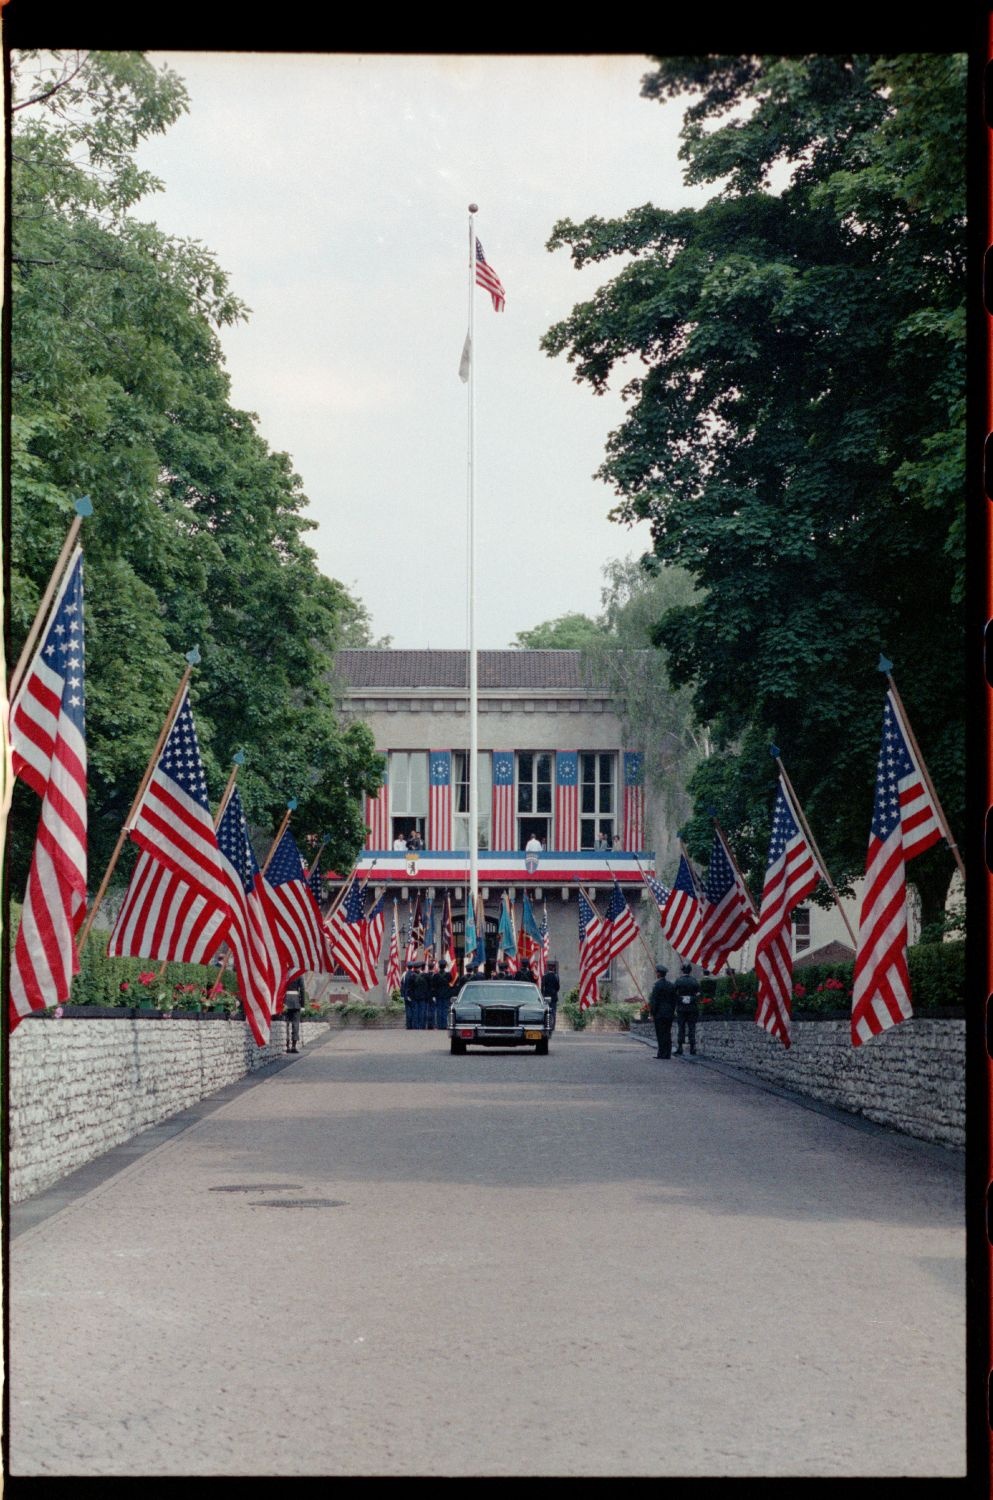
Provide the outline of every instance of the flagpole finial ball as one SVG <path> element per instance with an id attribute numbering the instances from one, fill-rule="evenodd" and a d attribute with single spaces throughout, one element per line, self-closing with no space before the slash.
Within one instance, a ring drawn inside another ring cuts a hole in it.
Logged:
<path id="1" fill-rule="evenodd" d="M 475 203 L 470 203 L 468 206 L 468 211 L 474 215 L 478 211 L 478 205 Z"/>
<path id="2" fill-rule="evenodd" d="M 780 754 L 779 748 L 777 745 L 770 743 L 769 750 L 770 756 L 774 759 L 778 759 Z"/>
<path id="3" fill-rule="evenodd" d="M 893 664 L 885 655 L 880 654 L 879 661 L 877 665 L 877 669 L 880 673 L 887 674 L 891 671 Z"/>

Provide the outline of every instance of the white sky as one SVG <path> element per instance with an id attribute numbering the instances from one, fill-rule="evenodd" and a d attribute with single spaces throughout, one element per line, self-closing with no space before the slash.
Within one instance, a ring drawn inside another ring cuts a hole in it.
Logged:
<path id="1" fill-rule="evenodd" d="M 467 323 L 467 204 L 478 202 L 477 233 L 508 294 L 505 313 L 495 314 L 485 291 L 476 289 L 478 646 L 506 647 L 516 632 L 570 610 L 598 612 L 604 560 L 642 553 L 649 544 L 647 525 L 628 530 L 606 520 L 614 494 L 592 476 L 624 408 L 618 394 L 599 398 L 574 384 L 566 358 L 550 359 L 538 349 L 541 335 L 622 265 L 575 271 L 565 249 L 550 255 L 543 247 L 559 217 L 615 216 L 649 201 L 665 207 L 702 203 L 709 190 L 684 188 L 677 155 L 681 106 L 640 99 L 640 79 L 652 66 L 645 57 L 484 57 L 149 53 L 185 78 L 191 111 L 165 135 L 143 145 L 138 160 L 164 180 L 165 189 L 135 211 L 168 232 L 198 239 L 213 251 L 253 316 L 222 336 L 235 406 L 256 412 L 269 446 L 290 453 L 320 529 L 308 534 L 323 571 L 346 582 L 368 607 L 376 635 L 391 634 L 395 646 L 459 647 L 466 643 L 466 505 L 467 393 L 457 374 Z"/>

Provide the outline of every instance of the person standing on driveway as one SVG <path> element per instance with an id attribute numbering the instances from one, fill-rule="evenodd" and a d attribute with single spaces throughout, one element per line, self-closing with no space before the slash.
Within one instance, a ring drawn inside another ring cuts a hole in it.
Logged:
<path id="1" fill-rule="evenodd" d="M 414 1029 L 428 1029 L 428 1008 L 432 998 L 431 978 L 424 964 L 416 966 L 412 987 L 414 1003 Z"/>
<path id="2" fill-rule="evenodd" d="M 557 1006 L 559 998 L 560 985 L 557 961 L 551 961 L 542 979 L 541 986 L 541 993 L 548 1002 L 551 1010 L 551 1019 L 550 1032 L 554 1031 L 557 1017 Z"/>
<path id="3" fill-rule="evenodd" d="M 302 979 L 291 980 L 286 989 L 283 1008 L 285 1016 L 286 1032 L 286 1052 L 297 1053 L 300 1034 L 300 1019 L 303 1003 L 303 990 Z"/>
<path id="4" fill-rule="evenodd" d="M 405 1010 L 405 1029 L 414 1029 L 415 1021 L 413 983 L 415 975 L 413 965 L 408 963 L 405 967 L 401 982 L 400 991 Z"/>
<path id="5" fill-rule="evenodd" d="M 699 1014 L 698 999 L 701 992 L 699 981 L 692 977 L 692 965 L 685 962 L 681 968 L 681 973 L 675 982 L 677 1025 L 678 1025 L 676 1055 L 682 1055 L 687 1031 L 689 1038 L 689 1049 L 692 1056 L 696 1054 L 695 1036 L 696 1022 Z"/>
<path id="6" fill-rule="evenodd" d="M 677 1001 L 677 992 L 675 987 L 667 978 L 667 967 L 663 965 L 656 965 L 656 980 L 649 997 L 649 1007 L 655 1028 L 657 1043 L 656 1059 L 670 1059 L 672 1050 L 672 1023 Z"/>
<path id="7" fill-rule="evenodd" d="M 451 990 L 449 974 L 446 969 L 435 963 L 431 978 L 432 982 L 432 1004 L 434 1008 L 434 1023 L 437 1030 L 447 1030 Z"/>

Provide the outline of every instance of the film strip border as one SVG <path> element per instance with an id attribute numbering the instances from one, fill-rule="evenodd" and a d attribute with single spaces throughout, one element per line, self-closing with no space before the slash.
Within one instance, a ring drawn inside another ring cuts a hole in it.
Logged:
<path id="1" fill-rule="evenodd" d="M 979 231 L 972 236 L 972 253 L 982 259 L 982 329 L 970 356 L 970 454 L 966 521 L 970 554 L 969 659 L 972 666 L 977 635 L 982 636 L 985 682 L 979 685 L 980 712 L 970 717 L 969 763 L 969 849 L 974 849 L 972 833 L 984 829 L 984 860 L 973 865 L 977 878 L 967 883 L 967 923 L 970 936 L 966 994 L 986 993 L 984 1041 L 975 1034 L 979 1028 L 967 1005 L 966 1038 L 967 1135 L 970 1148 L 966 1178 L 968 1246 L 967 1351 L 968 1374 L 967 1473 L 990 1495 L 993 1470 L 993 1107 L 993 772 L 993 8 L 976 17 L 982 33 L 972 57 L 977 66 L 970 80 L 970 221 Z M 981 453 L 983 495 L 976 495 L 976 459 Z M 969 281 L 975 287 L 978 268 L 973 259 Z M 975 679 L 969 670 L 969 692 Z"/>

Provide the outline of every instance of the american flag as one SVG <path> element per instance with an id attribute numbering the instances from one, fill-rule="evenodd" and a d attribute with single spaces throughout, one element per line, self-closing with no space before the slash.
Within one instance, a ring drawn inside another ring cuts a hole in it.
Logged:
<path id="1" fill-rule="evenodd" d="M 129 835 L 137 845 L 175 873 L 215 906 L 231 913 L 231 888 L 228 872 L 223 868 L 209 806 L 208 794 L 188 692 L 185 692 L 155 769 L 135 815 Z"/>
<path id="2" fill-rule="evenodd" d="M 729 957 L 756 929 L 757 925 L 750 897 L 735 867 L 721 830 L 715 826 L 713 843 L 705 883 L 708 910 L 704 921 L 700 963 L 711 973 L 719 973 Z"/>
<path id="3" fill-rule="evenodd" d="M 24 1015 L 69 999 L 73 975 L 79 968 L 74 939 L 85 917 L 87 898 L 87 757 L 86 753 L 82 552 L 78 546 L 72 553 L 52 608 L 48 626 L 10 710 L 9 725 L 13 772 L 41 797 L 41 811 L 10 974 L 9 1025 L 12 1032 Z"/>
<path id="4" fill-rule="evenodd" d="M 320 871 L 318 858 L 307 880 L 308 885 L 323 921 L 323 877 Z"/>
<path id="5" fill-rule="evenodd" d="M 385 923 L 384 898 L 381 896 L 371 910 L 366 920 L 364 938 L 364 968 L 363 989 L 368 991 L 375 987 L 378 982 L 377 968 L 381 951 Z"/>
<path id="6" fill-rule="evenodd" d="M 452 843 L 451 751 L 431 751 L 429 758 L 429 799 L 427 848 L 435 850 L 451 850 Z"/>
<path id="7" fill-rule="evenodd" d="M 393 991 L 399 990 L 401 979 L 398 920 L 397 904 L 394 899 L 394 906 L 392 932 L 387 962 L 386 983 L 387 994 L 392 995 Z"/>
<path id="8" fill-rule="evenodd" d="M 755 960 L 758 995 L 756 1023 L 789 1047 L 791 1038 L 792 949 L 790 913 L 799 902 L 815 888 L 824 876 L 803 832 L 784 781 L 780 776 L 774 810 L 772 830 L 759 921 Z"/>
<path id="9" fill-rule="evenodd" d="M 624 755 L 624 823 L 623 848 L 629 851 L 640 851 L 644 845 L 644 758 L 641 753 L 626 751 Z"/>
<path id="10" fill-rule="evenodd" d="M 556 755 L 556 785 L 555 798 L 556 826 L 555 845 L 558 850 L 573 851 L 579 849 L 578 782 L 578 753 L 558 751 Z"/>
<path id="11" fill-rule="evenodd" d="M 106 948 L 109 957 L 130 956 L 201 965 L 208 964 L 224 940 L 230 921 L 230 913 L 205 897 L 146 851 L 141 851 Z"/>
<path id="12" fill-rule="evenodd" d="M 455 943 L 450 897 L 446 891 L 443 913 L 441 936 L 441 955 L 444 966 L 448 974 L 450 983 L 454 982 L 457 972 L 457 954 Z"/>
<path id="13" fill-rule="evenodd" d="M 405 952 L 405 961 L 408 965 L 416 962 L 419 948 L 421 947 L 423 939 L 423 928 L 420 915 L 421 898 L 418 893 L 415 903 L 408 908 L 407 942 Z"/>
<path id="14" fill-rule="evenodd" d="M 365 971 L 365 937 L 364 892 L 357 879 L 353 879 L 346 896 L 326 925 L 333 955 L 337 963 L 356 984 L 364 987 Z"/>
<path id="15" fill-rule="evenodd" d="M 387 772 L 384 764 L 382 785 L 376 797 L 366 797 L 365 806 L 365 818 L 369 831 L 365 845 L 368 850 L 386 851 L 390 846 L 389 821 L 389 789 L 387 781 Z"/>
<path id="16" fill-rule="evenodd" d="M 604 959 L 604 967 L 639 937 L 639 930 L 619 885 L 615 880 L 605 916 Z"/>
<path id="17" fill-rule="evenodd" d="M 516 844 L 514 833 L 514 759 L 511 753 L 494 751 L 492 767 L 492 844 L 493 850 L 508 851 L 514 848 Z"/>
<path id="18" fill-rule="evenodd" d="M 264 1046 L 269 1040 L 271 1018 L 284 989 L 287 975 L 275 928 L 277 914 L 272 903 L 271 892 L 261 873 L 252 846 L 238 788 L 234 786 L 217 828 L 217 843 L 229 885 L 229 905 L 232 915 L 227 941 L 232 953 L 245 1015 L 257 1045 Z"/>
<path id="19" fill-rule="evenodd" d="M 475 275 L 476 283 L 490 293 L 493 305 L 495 311 L 503 311 L 505 304 L 505 294 L 504 289 L 494 270 L 486 261 L 478 236 L 475 241 L 476 263 Z"/>
<path id="20" fill-rule="evenodd" d="M 293 835 L 287 826 L 274 850 L 265 873 L 266 882 L 271 889 L 271 899 L 276 911 L 277 933 L 283 952 L 288 978 L 304 973 L 333 972 L 333 964 L 319 906 L 306 875 L 306 870 Z"/>
<path id="21" fill-rule="evenodd" d="M 851 1033 L 853 1047 L 912 1016 L 907 951 L 906 890 L 905 863 L 942 838 L 938 812 L 930 795 L 893 693 L 888 691 L 884 711 L 882 741 L 878 761 L 873 815 L 870 833 L 855 966 Z"/>
<path id="22" fill-rule="evenodd" d="M 681 854 L 677 876 L 660 914 L 660 924 L 674 951 L 687 962 L 698 963 L 701 949 L 705 908 L 705 899 L 686 856 Z"/>
<path id="23" fill-rule="evenodd" d="M 579 1005 L 582 1010 L 598 1003 L 599 995 L 597 977 L 606 967 L 603 954 L 605 936 L 602 921 L 598 918 L 581 890 L 579 896 Z"/>
<path id="24" fill-rule="evenodd" d="M 670 890 L 654 877 L 645 875 L 642 870 L 642 879 L 654 898 L 660 917 L 670 894 Z"/>
<path id="25" fill-rule="evenodd" d="M 543 904 L 543 917 L 541 926 L 540 951 L 538 970 L 538 978 L 539 984 L 547 971 L 550 953 L 550 940 L 547 907 Z"/>

